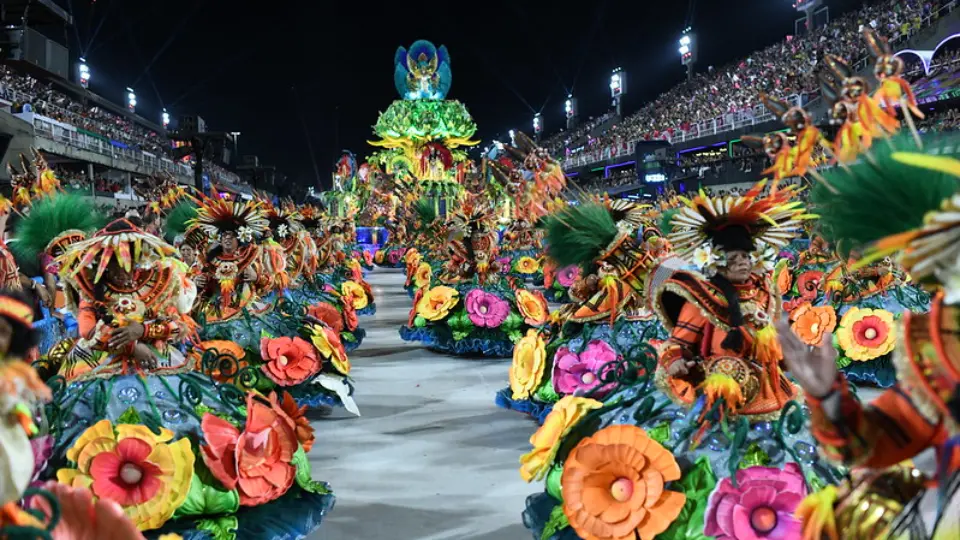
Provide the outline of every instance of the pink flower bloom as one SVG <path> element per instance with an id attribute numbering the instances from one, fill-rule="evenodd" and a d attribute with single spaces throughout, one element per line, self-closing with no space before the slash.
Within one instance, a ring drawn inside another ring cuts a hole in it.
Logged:
<path id="1" fill-rule="evenodd" d="M 387 258 L 389 264 L 394 265 L 401 259 L 402 254 L 402 250 L 393 250 L 388 253 Z"/>
<path id="2" fill-rule="evenodd" d="M 469 292 L 466 297 L 465 302 L 467 312 L 472 323 L 478 327 L 495 328 L 499 327 L 509 315 L 510 307 L 508 303 L 495 295 L 484 291 L 480 289 L 474 289 Z"/>
<path id="3" fill-rule="evenodd" d="M 574 265 L 570 265 L 558 270 L 556 280 L 563 288 L 569 288 L 576 280 L 580 274 L 580 270 L 578 266 Z"/>
<path id="4" fill-rule="evenodd" d="M 798 464 L 789 462 L 783 470 L 776 468 L 755 466 L 737 471 L 738 487 L 734 487 L 729 477 L 721 480 L 711 495 L 706 512 L 704 534 L 720 540 L 765 540 L 800 538 L 803 524 L 792 514 L 808 492 Z"/>
<path id="5" fill-rule="evenodd" d="M 577 390 L 586 391 L 595 389 L 600 383 L 600 373 L 603 366 L 617 359 L 617 353 L 610 345 L 603 341 L 595 340 L 588 343 L 585 350 L 578 355 L 565 346 L 558 349 L 555 358 L 553 378 L 555 389 L 560 395 L 567 395 L 574 394 Z M 603 397 L 614 385 L 608 384 L 594 396 Z"/>

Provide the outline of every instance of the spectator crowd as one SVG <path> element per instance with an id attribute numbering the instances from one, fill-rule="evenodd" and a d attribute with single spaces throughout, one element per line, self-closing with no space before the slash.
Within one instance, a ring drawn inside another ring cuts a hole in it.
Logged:
<path id="1" fill-rule="evenodd" d="M 869 56 L 862 34 L 863 28 L 873 28 L 888 39 L 892 44 L 907 38 L 938 17 L 944 8 L 953 8 L 957 0 L 873 0 L 857 10 L 844 15 L 804 36 L 787 36 L 785 40 L 719 69 L 710 68 L 666 92 L 634 113 L 579 146 L 575 144 L 592 128 L 590 123 L 572 133 L 562 132 L 544 140 L 542 144 L 562 159 L 584 152 L 593 152 L 593 160 L 616 156 L 628 149 L 629 142 L 640 140 L 672 139 L 679 131 L 697 135 L 699 123 L 716 121 L 720 126 L 734 122 L 737 118 L 752 117 L 762 112 L 758 95 L 763 92 L 782 98 L 811 96 L 819 91 L 816 74 L 826 53 L 840 56 L 853 64 Z"/>

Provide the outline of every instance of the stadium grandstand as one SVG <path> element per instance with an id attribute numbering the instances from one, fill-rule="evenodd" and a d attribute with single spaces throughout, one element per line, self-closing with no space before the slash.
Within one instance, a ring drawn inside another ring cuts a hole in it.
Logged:
<path id="1" fill-rule="evenodd" d="M 702 186 L 725 186 L 716 189 L 732 189 L 756 181 L 768 162 L 762 151 L 743 144 L 741 137 L 775 131 L 785 128 L 760 103 L 759 94 L 763 91 L 806 109 L 825 130 L 827 106 L 821 98 L 817 75 L 824 54 L 831 53 L 849 60 L 859 74 L 872 77 L 872 63 L 861 34 L 866 26 L 883 34 L 906 64 L 906 73 L 928 118 L 919 127 L 924 130 L 947 130 L 959 127 L 957 110 L 960 105 L 960 17 L 954 1 L 872 0 L 854 11 L 833 17 L 825 24 L 804 35 L 794 35 L 718 69 L 711 67 L 659 96 L 636 111 L 624 113 L 621 118 L 613 109 L 574 128 L 544 137 L 540 142 L 564 163 L 564 169 L 582 190 L 646 199 L 671 190 L 682 191 Z"/>
<path id="2" fill-rule="evenodd" d="M 194 185 L 193 158 L 178 148 L 165 127 L 136 114 L 133 107 L 118 104 L 89 90 L 71 66 L 79 66 L 64 44 L 65 28 L 72 23 L 70 14 L 50 0 L 3 0 L 3 33 L 0 46 L 0 183 L 9 185 L 8 164 L 18 165 L 21 154 L 29 156 L 31 147 L 40 150 L 60 177 L 65 188 L 91 194 L 104 204 L 120 207 L 143 205 L 133 189 L 142 178 L 169 174 L 183 184 Z M 203 183 L 246 197 L 251 195 L 250 175 L 233 172 L 231 168 L 243 172 L 242 164 L 230 162 L 236 141 L 229 138 L 203 161 Z M 260 184 L 259 189 L 268 189 L 273 186 Z"/>

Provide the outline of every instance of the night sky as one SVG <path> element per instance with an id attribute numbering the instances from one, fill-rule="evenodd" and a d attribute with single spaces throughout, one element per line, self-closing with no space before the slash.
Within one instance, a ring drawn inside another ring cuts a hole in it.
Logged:
<path id="1" fill-rule="evenodd" d="M 121 103 L 126 85 L 137 91 L 139 114 L 158 121 L 164 105 L 174 118 L 184 113 L 200 113 L 211 130 L 240 131 L 240 154 L 258 154 L 263 164 L 274 165 L 300 184 L 315 185 L 314 157 L 323 183 L 328 185 L 333 163 L 342 148 L 363 156 L 372 149 L 365 143 L 378 114 L 398 97 L 393 85 L 393 59 L 396 48 L 422 38 L 448 47 L 452 59 L 453 85 L 448 97 L 465 102 L 479 127 L 478 135 L 485 143 L 495 137 L 506 140 L 508 129 L 529 131 L 534 113 L 542 110 L 548 134 L 564 125 L 563 102 L 569 91 L 578 98 L 582 117 L 604 113 L 609 104 L 609 74 L 618 65 L 629 73 L 629 93 L 623 100 L 627 114 L 683 79 L 685 68 L 679 64 L 677 41 L 690 13 L 690 0 L 588 0 L 581 2 L 530 0 L 491 0 L 484 2 L 392 2 L 309 0 L 96 0 L 56 0 L 75 14 L 76 26 L 67 30 L 74 59 L 83 51 L 92 70 L 91 89 Z M 692 24 L 699 40 L 699 70 L 726 64 L 791 33 L 798 15 L 787 0 L 698 0 Z M 861 0 L 827 0 L 835 16 Z"/>

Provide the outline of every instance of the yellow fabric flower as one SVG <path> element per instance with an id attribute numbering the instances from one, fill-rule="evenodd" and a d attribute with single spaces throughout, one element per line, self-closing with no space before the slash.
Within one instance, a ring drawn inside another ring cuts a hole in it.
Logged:
<path id="1" fill-rule="evenodd" d="M 354 281 L 348 280 L 341 285 L 341 294 L 350 300 L 355 310 L 360 310 L 366 308 L 369 302 L 365 289 L 358 283 Z"/>
<path id="2" fill-rule="evenodd" d="M 346 354 L 342 344 L 336 331 L 326 326 L 316 325 L 309 326 L 309 335 L 312 344 L 324 359 L 330 361 L 336 370 L 343 375 L 349 375 L 351 368 L 351 364 Z"/>
<path id="3" fill-rule="evenodd" d="M 160 528 L 186 500 L 193 474 L 195 458 L 189 439 L 184 438 L 172 443 L 174 433 L 164 428 L 158 436 L 143 425 L 122 424 L 115 426 L 108 420 L 104 419 L 87 429 L 67 452 L 67 459 L 76 464 L 76 468 L 62 468 L 57 473 L 57 480 L 62 484 L 90 489 L 96 497 L 116 501 L 139 530 L 150 530 Z"/>
<path id="4" fill-rule="evenodd" d="M 859 361 L 868 361 L 889 353 L 893 350 L 896 342 L 896 334 L 894 326 L 894 318 L 891 312 L 881 309 L 860 308 L 854 307 L 845 313 L 840 322 L 837 331 L 838 342 L 847 357 Z"/>
<path id="5" fill-rule="evenodd" d="M 527 256 L 521 256 L 516 263 L 516 271 L 523 274 L 532 274 L 539 270 L 539 262 L 534 258 Z"/>
<path id="6" fill-rule="evenodd" d="M 417 304 L 416 308 L 417 314 L 430 321 L 437 321 L 446 317 L 459 300 L 457 290 L 447 286 L 438 286 L 426 291 L 423 296 Z"/>
<path id="7" fill-rule="evenodd" d="M 535 329 L 530 329 L 525 336 L 518 341 L 515 345 L 512 364 L 509 370 L 509 378 L 513 399 L 528 399 L 533 392 L 539 387 L 545 370 L 546 360 L 545 342 L 540 334 Z"/>
<path id="8" fill-rule="evenodd" d="M 520 458 L 521 467 L 520 472 L 522 478 L 528 482 L 542 479 L 549 470 L 552 465 L 561 440 L 589 411 L 600 408 L 603 404 L 597 400 L 569 395 L 562 398 L 556 403 L 540 428 L 531 436 L 530 440 L 533 450 Z"/>
<path id="9" fill-rule="evenodd" d="M 423 288 L 429 286 L 432 278 L 432 269 L 429 264 L 425 262 L 420 262 L 414 276 L 414 284 L 417 289 Z"/>
<path id="10" fill-rule="evenodd" d="M 549 315 L 547 302 L 541 293 L 538 292 L 534 293 L 524 289 L 516 289 L 516 301 L 520 312 L 523 316 L 526 323 L 535 326 L 543 325 L 547 320 Z"/>
<path id="11" fill-rule="evenodd" d="M 414 265 L 419 264 L 422 257 L 419 252 L 416 248 L 411 248 L 407 250 L 404 256 L 404 263 Z"/>

